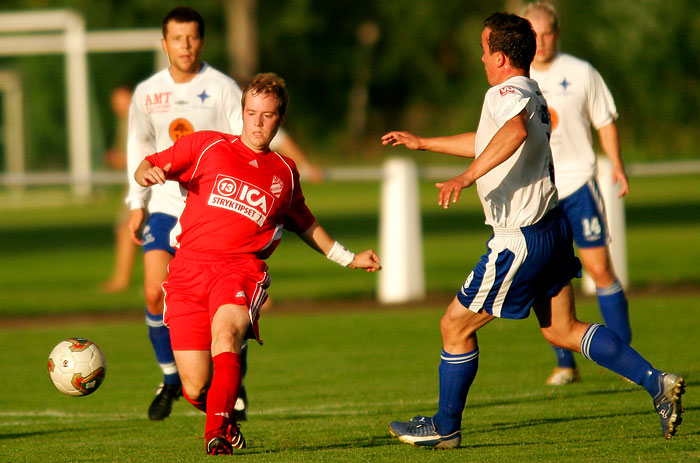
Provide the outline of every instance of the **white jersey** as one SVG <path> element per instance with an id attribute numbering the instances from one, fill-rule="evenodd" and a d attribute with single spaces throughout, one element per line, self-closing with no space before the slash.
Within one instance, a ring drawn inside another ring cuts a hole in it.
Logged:
<path id="1" fill-rule="evenodd" d="M 165 185 L 155 185 L 149 188 L 138 185 L 134 178 L 135 170 L 146 156 L 167 149 L 179 138 L 195 131 L 212 130 L 236 134 L 240 134 L 242 130 L 241 90 L 235 81 L 203 62 L 201 69 L 191 81 L 183 83 L 175 83 L 168 69 L 160 71 L 138 85 L 134 92 L 129 112 L 127 154 L 129 190 L 125 201 L 131 209 L 143 208 L 147 204 L 148 213 L 160 212 L 179 217 L 183 210 L 185 193 L 176 181 L 166 181 Z M 274 140 L 279 143 L 280 133 Z"/>
<path id="2" fill-rule="evenodd" d="M 477 190 L 484 209 L 487 224 L 495 228 L 512 229 L 531 225 L 539 221 L 558 204 L 557 192 L 553 182 L 553 171 L 552 158 L 548 140 L 551 127 L 546 103 L 535 81 L 523 76 L 517 76 L 489 89 L 486 94 L 476 135 L 475 145 L 477 158 L 482 153 L 498 130 L 509 120 L 516 116 L 525 108 L 528 116 L 528 137 L 512 156 L 477 180 Z"/>
<path id="3" fill-rule="evenodd" d="M 614 121 L 618 116 L 613 98 L 599 73 L 587 62 L 566 54 L 558 53 L 547 71 L 530 70 L 531 78 L 537 81 L 550 109 L 553 130 L 550 142 L 555 166 L 555 181 L 561 198 L 565 198 L 575 192 L 596 174 L 596 159 L 592 144 L 591 124 L 598 129 Z"/>

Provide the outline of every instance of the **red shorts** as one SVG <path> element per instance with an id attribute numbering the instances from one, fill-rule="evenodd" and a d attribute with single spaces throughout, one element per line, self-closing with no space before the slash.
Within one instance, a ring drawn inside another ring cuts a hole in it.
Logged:
<path id="1" fill-rule="evenodd" d="M 258 323 L 260 308 L 268 298 L 266 291 L 271 279 L 267 273 L 267 263 L 250 255 L 231 257 L 196 253 L 178 250 L 175 257 L 168 266 L 169 276 L 162 286 L 165 294 L 164 323 L 170 328 L 171 342 L 173 350 L 211 350 L 211 320 L 221 305 L 230 304 L 247 306 L 251 324 L 247 338 L 255 338 L 261 345 Z"/>

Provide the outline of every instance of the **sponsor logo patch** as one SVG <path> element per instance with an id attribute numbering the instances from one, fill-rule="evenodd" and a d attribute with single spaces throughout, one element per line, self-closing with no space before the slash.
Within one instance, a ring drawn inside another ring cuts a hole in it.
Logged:
<path id="1" fill-rule="evenodd" d="M 206 99 L 210 97 L 211 96 L 206 93 L 206 90 L 204 90 L 196 97 L 200 98 L 202 103 L 204 103 Z"/>
<path id="2" fill-rule="evenodd" d="M 226 209 L 238 213 L 247 217 L 259 226 L 263 225 L 274 203 L 275 199 L 272 195 L 256 186 L 236 178 L 219 174 L 217 178 L 208 202 L 209 205 Z"/>
<path id="3" fill-rule="evenodd" d="M 501 96 L 504 96 L 510 93 L 516 93 L 516 89 L 514 87 L 510 86 L 506 86 L 499 89 L 499 92 Z"/>
<path id="4" fill-rule="evenodd" d="M 146 95 L 145 105 L 147 113 L 155 113 L 166 112 L 170 110 L 171 104 L 170 100 L 172 96 L 172 92 L 156 92 L 151 94 Z"/>
<path id="5" fill-rule="evenodd" d="M 190 134 L 194 132 L 194 128 L 192 124 L 186 119 L 182 118 L 177 118 L 170 123 L 169 130 L 169 136 L 174 142 L 185 136 Z"/>

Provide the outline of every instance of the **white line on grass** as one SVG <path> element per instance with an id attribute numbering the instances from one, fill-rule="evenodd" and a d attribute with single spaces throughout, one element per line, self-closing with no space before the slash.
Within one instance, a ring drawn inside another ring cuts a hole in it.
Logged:
<path id="1" fill-rule="evenodd" d="M 247 414 L 254 416 L 295 415 L 315 415 L 319 414 L 334 415 L 362 415 L 375 414 L 379 410 L 397 406 L 405 405 L 408 401 L 397 401 L 381 403 L 353 403 L 347 402 L 341 403 L 323 404 L 301 407 L 282 407 L 251 410 Z M 71 419 L 110 421 L 120 421 L 134 419 L 147 418 L 142 412 L 125 412 L 111 413 L 97 412 L 93 413 L 83 412 L 68 412 L 56 410 L 33 411 L 29 410 L 8 410 L 0 412 L 0 418 L 35 418 L 39 419 L 44 418 Z M 195 410 L 180 411 L 174 410 L 171 416 L 202 416 L 202 413 Z M 435 406 L 438 401 L 410 401 L 411 405 L 418 407 Z M 0 427 L 16 424 L 1 420 Z"/>
<path id="2" fill-rule="evenodd" d="M 380 413 L 384 410 L 405 406 L 409 404 L 414 408 L 419 409 L 437 406 L 437 400 L 397 400 L 384 402 L 345 402 L 317 404 L 301 407 L 284 407 L 253 409 L 247 413 L 252 416 L 279 416 L 294 415 L 309 416 L 321 414 L 337 416 L 368 415 Z M 97 412 L 93 413 L 83 412 L 69 412 L 49 409 L 40 411 L 24 410 L 10 410 L 0 411 L 0 417 L 17 419 L 26 418 L 30 419 L 35 418 L 75 419 L 101 421 L 120 421 L 136 419 L 147 419 L 143 412 L 121 412 L 113 413 Z M 499 397 L 499 402 L 525 399 L 542 396 L 541 392 L 529 392 Z M 202 416 L 201 412 L 193 410 L 174 410 L 171 416 Z M 9 422 L 2 420 L 0 427 L 7 426 L 16 426 L 22 422 Z"/>

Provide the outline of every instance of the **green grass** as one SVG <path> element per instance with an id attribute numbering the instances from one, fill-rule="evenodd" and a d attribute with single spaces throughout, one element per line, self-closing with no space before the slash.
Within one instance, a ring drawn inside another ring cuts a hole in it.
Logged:
<path id="1" fill-rule="evenodd" d="M 555 360 L 532 319 L 520 322 L 497 320 L 480 332 L 480 371 L 470 393 L 463 421 L 463 447 L 453 452 L 435 452 L 408 447 L 388 437 L 387 422 L 435 411 L 437 404 L 437 368 L 441 346 L 438 324 L 445 305 L 484 250 L 489 233 L 474 191 L 467 192 L 449 212 L 436 207 L 435 189 L 428 181 L 420 184 L 426 281 L 433 302 L 402 307 L 383 307 L 372 304 L 377 277 L 343 269 L 311 251 L 294 236 L 288 236 L 270 260 L 273 299 L 288 306 L 329 305 L 325 313 L 291 313 L 274 309 L 263 314 L 262 331 L 265 347 L 251 346 L 250 369 L 246 382 L 251 402 L 250 420 L 243 427 L 251 447 L 235 457 L 241 461 L 310 462 L 345 461 L 616 462 L 700 461 L 699 387 L 700 361 L 698 354 L 700 266 L 700 196 L 697 192 L 698 176 L 632 179 L 632 195 L 626 200 L 631 310 L 635 347 L 657 367 L 681 373 L 688 379 L 684 422 L 678 436 L 669 442 L 661 438 L 659 422 L 647 393 L 589 362 L 581 359 L 582 384 L 552 389 L 542 385 Z M 0 462 L 111 462 L 210 461 L 204 455 L 203 416 L 183 401 L 176 404 L 172 417 L 162 423 L 150 423 L 145 412 L 159 378 L 143 322 L 139 264 L 130 292 L 109 296 L 96 291 L 111 269 L 113 222 L 121 203 L 121 190 L 104 188 L 87 201 L 75 203 L 63 190 L 33 191 L 17 204 L 8 192 L 0 196 L 0 362 L 3 380 L 0 398 Z M 354 250 L 378 246 L 378 183 L 328 183 L 304 187 L 309 205 L 332 235 Z M 58 340 L 81 335 L 100 343 L 108 359 L 107 378 L 98 392 L 85 398 L 69 398 L 54 390 L 45 371 L 46 357 Z M 580 298 L 577 302 L 582 320 L 601 321 L 593 299 Z M 67 314 L 113 314 L 92 320 Z M 38 316 L 13 323 L 9 316 Z"/>
<path id="2" fill-rule="evenodd" d="M 4 195 L 0 212 L 0 315 L 27 315 L 96 312 L 141 312 L 143 304 L 140 286 L 141 266 L 137 264 L 132 287 L 128 292 L 115 295 L 101 294 L 97 289 L 101 281 L 107 279 L 112 266 L 113 222 L 120 205 L 122 190 L 115 188 L 97 191 L 90 201 L 75 204 L 64 191 L 32 192 L 15 208 L 9 195 Z M 700 176 L 632 178 L 632 194 L 626 199 L 629 276 L 632 289 L 656 287 L 700 287 L 700 246 L 695 245 L 700 237 L 700 195 L 697 191 Z M 484 251 L 489 234 L 475 191 L 467 191 L 456 205 L 446 212 L 436 205 L 436 190 L 430 182 L 420 184 L 426 287 L 431 294 L 454 293 Z M 275 301 L 302 304 L 307 300 L 333 300 L 339 298 L 372 299 L 376 291 L 377 277 L 360 272 L 349 272 L 312 251 L 293 234 L 288 234 L 269 262 L 273 281 L 270 292 Z M 329 183 L 305 186 L 307 201 L 323 225 L 334 237 L 353 250 L 379 247 L 378 231 L 380 186 L 377 182 Z"/>
<path id="3" fill-rule="evenodd" d="M 583 382 L 558 389 L 542 385 L 554 362 L 554 355 L 540 336 L 534 317 L 524 321 L 496 320 L 480 332 L 480 371 L 470 393 L 463 421 L 463 446 L 455 451 L 431 451 L 409 447 L 388 436 L 388 421 L 408 419 L 418 413 L 433 413 L 437 405 L 437 367 L 441 347 L 438 326 L 443 307 L 365 307 L 330 313 L 292 314 L 264 313 L 262 323 L 263 346 L 251 346 L 249 373 L 246 380 L 251 406 L 249 420 L 242 426 L 250 447 L 236 456 L 237 461 L 276 462 L 438 461 L 485 462 L 537 461 L 576 462 L 584 461 L 617 462 L 700 461 L 700 424 L 697 417 L 700 406 L 700 367 L 696 333 L 700 331 L 700 311 L 695 297 L 668 296 L 632 298 L 634 346 L 657 367 L 679 372 L 688 378 L 684 422 L 677 436 L 668 442 L 660 436 L 660 423 L 647 393 L 588 361 L 579 359 Z M 158 424 L 147 421 L 146 409 L 159 378 L 141 319 L 87 323 L 68 319 L 63 323 L 42 322 L 0 331 L 0 362 L 3 366 L 3 392 L 0 396 L 0 461 L 17 462 L 162 462 L 204 462 L 203 415 L 182 400 L 176 403 L 171 418 Z M 108 363 L 106 379 L 96 394 L 82 398 L 69 398 L 54 390 L 45 371 L 46 356 L 58 339 L 77 335 L 91 338 L 103 347 Z M 583 319 L 599 319 L 593 300 L 583 299 L 578 306 Z"/>

